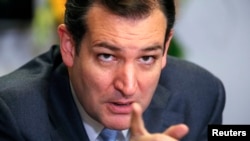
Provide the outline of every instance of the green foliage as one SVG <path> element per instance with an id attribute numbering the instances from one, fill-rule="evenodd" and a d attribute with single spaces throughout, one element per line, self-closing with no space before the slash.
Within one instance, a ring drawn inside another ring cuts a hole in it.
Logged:
<path id="1" fill-rule="evenodd" d="M 183 50 L 180 44 L 176 38 L 174 37 L 173 37 L 169 47 L 168 53 L 169 55 L 181 58 L 185 57 L 184 56 Z"/>

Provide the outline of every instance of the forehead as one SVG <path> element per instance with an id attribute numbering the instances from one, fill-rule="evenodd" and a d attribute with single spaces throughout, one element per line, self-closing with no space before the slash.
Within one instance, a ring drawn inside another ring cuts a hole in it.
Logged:
<path id="1" fill-rule="evenodd" d="M 159 34 L 163 36 L 164 38 L 167 25 L 167 21 L 163 13 L 160 9 L 155 9 L 146 17 L 138 19 L 122 17 L 114 14 L 109 11 L 103 7 L 99 5 L 94 5 L 88 12 L 86 18 L 88 28 L 90 32 L 97 33 L 95 32 L 100 33 L 102 32 L 107 33 L 114 34 L 117 36 L 126 36 L 126 38 L 132 38 L 135 36 L 142 35 L 150 37 L 154 34 Z"/>

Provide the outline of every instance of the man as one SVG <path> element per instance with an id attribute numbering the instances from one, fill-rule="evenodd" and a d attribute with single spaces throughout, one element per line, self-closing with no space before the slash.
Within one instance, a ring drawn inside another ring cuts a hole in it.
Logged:
<path id="1" fill-rule="evenodd" d="M 222 124 L 222 113 L 225 101 L 225 95 L 222 83 L 214 76 L 196 65 L 167 56 L 167 52 L 173 33 L 173 27 L 175 16 L 174 0 L 161 1 L 149 0 L 94 0 L 90 1 L 68 0 L 66 4 L 65 23 L 58 26 L 58 32 L 60 39 L 60 47 L 54 45 L 50 51 L 36 58 L 14 72 L 0 79 L 0 139 L 7 141 L 13 140 L 20 141 L 24 140 L 35 141 L 39 140 L 44 141 L 54 140 L 61 141 L 102 140 L 102 130 L 107 128 L 119 131 L 115 136 L 117 140 L 163 140 L 174 141 L 178 140 L 189 141 L 200 141 L 207 140 L 207 124 Z"/>

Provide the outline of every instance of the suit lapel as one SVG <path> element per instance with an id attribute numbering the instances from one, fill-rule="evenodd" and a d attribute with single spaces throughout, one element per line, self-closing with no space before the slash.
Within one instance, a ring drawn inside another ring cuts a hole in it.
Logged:
<path id="1" fill-rule="evenodd" d="M 82 121 L 79 113 L 73 100 L 69 83 L 68 75 L 65 66 L 61 65 L 55 72 L 52 76 L 52 82 L 50 88 L 50 93 L 48 98 L 49 102 L 49 107 L 50 111 L 49 114 L 52 124 L 55 128 L 55 132 L 50 135 L 56 140 L 60 137 L 61 137 L 63 141 L 89 141 L 88 137 L 84 128 L 83 127 Z"/>
<path id="2" fill-rule="evenodd" d="M 151 102 L 148 108 L 144 113 L 143 116 L 145 124 L 145 126 L 149 132 L 153 133 L 156 132 L 161 132 L 165 131 L 165 129 L 171 125 L 178 123 L 180 123 L 184 121 L 183 116 L 179 113 L 173 111 L 171 103 L 169 102 L 172 97 L 173 93 L 164 87 L 160 85 L 158 85 L 158 86 Z"/>

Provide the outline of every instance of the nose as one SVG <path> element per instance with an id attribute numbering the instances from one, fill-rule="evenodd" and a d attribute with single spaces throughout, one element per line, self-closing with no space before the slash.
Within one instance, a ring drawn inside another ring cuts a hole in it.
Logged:
<path id="1" fill-rule="evenodd" d="M 135 94 L 138 87 L 138 82 L 136 73 L 136 69 L 134 65 L 132 64 L 125 64 L 121 66 L 120 65 L 116 72 L 116 75 L 114 83 L 115 88 L 120 91 L 123 95 L 127 97 L 131 96 Z"/>

